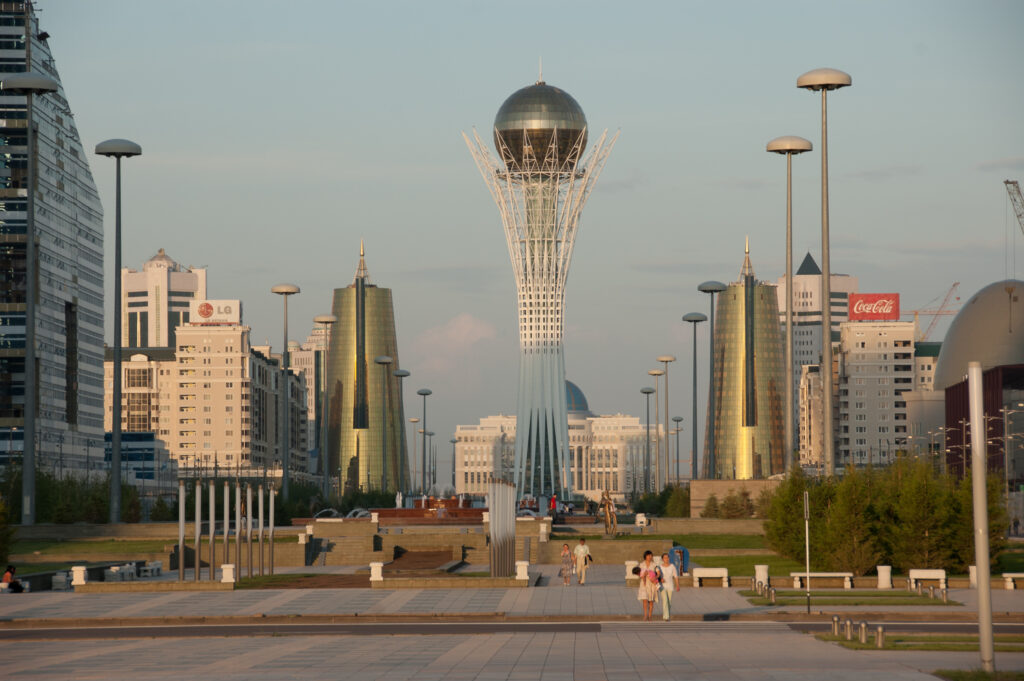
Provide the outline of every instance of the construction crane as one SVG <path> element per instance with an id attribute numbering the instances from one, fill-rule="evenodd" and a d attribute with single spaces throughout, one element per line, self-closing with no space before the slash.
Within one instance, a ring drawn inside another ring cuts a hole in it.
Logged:
<path id="1" fill-rule="evenodd" d="M 961 282 L 954 282 L 944 297 L 940 305 L 936 308 L 909 310 L 903 313 L 904 316 L 913 315 L 916 328 L 921 329 L 918 323 L 919 315 L 932 315 L 932 320 L 924 331 L 920 332 L 916 340 L 918 342 L 925 341 L 930 335 L 936 326 L 940 316 L 946 316 L 956 314 L 958 310 L 949 308 L 951 300 L 960 301 L 958 296 L 954 298 L 954 294 Z"/>
<path id="2" fill-rule="evenodd" d="M 1012 180 L 1005 180 L 1004 182 L 1018 222 L 1021 228 L 1024 233 L 1024 202 L 1018 181 Z"/>

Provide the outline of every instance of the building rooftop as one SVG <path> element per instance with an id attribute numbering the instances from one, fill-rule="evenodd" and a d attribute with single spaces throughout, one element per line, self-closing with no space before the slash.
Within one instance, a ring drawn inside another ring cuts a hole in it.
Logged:
<path id="1" fill-rule="evenodd" d="M 809 251 L 797 270 L 796 275 L 821 275 L 822 273 Z"/>

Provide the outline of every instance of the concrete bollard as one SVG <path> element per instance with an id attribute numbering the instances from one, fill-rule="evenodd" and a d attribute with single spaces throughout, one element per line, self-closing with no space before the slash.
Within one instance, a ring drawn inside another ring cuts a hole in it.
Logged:
<path id="1" fill-rule="evenodd" d="M 626 560 L 625 563 L 625 580 L 635 579 L 636 575 L 633 574 L 632 570 L 639 565 L 639 562 L 635 560 Z"/>
<path id="2" fill-rule="evenodd" d="M 379 513 L 377 512 L 371 512 L 371 522 L 375 524 L 379 523 Z"/>
<path id="3" fill-rule="evenodd" d="M 762 583 L 766 587 L 770 586 L 769 567 L 767 564 L 754 564 L 755 574 L 755 580 Z"/>
<path id="4" fill-rule="evenodd" d="M 883 649 L 885 646 L 885 631 L 883 625 L 878 625 L 876 633 L 876 647 L 879 649 Z"/>
<path id="5" fill-rule="evenodd" d="M 86 566 L 74 566 L 71 568 L 72 576 L 71 586 L 75 586 L 87 584 L 87 570 Z"/>
<path id="6" fill-rule="evenodd" d="M 918 596 L 924 595 L 923 594 L 923 585 L 921 581 L 922 580 L 917 580 L 916 585 L 916 592 Z"/>
<path id="7" fill-rule="evenodd" d="M 866 621 L 861 621 L 859 625 L 858 639 L 861 644 L 867 644 L 867 636 L 868 638 L 867 630 L 868 626 Z"/>
<path id="8" fill-rule="evenodd" d="M 977 589 L 977 565 L 969 565 L 969 588 Z"/>
<path id="9" fill-rule="evenodd" d="M 305 533 L 311 537 L 314 535 L 314 525 L 308 523 L 305 527 Z"/>
<path id="10" fill-rule="evenodd" d="M 482 514 L 482 523 L 487 525 L 490 521 L 489 515 L 490 515 L 488 511 L 484 511 Z"/>
<path id="11" fill-rule="evenodd" d="M 383 567 L 383 562 L 371 562 L 369 564 L 371 573 L 370 578 L 371 582 L 379 581 L 383 581 L 382 569 Z"/>
<path id="12" fill-rule="evenodd" d="M 832 636 L 840 636 L 840 619 L 838 615 L 833 615 L 832 620 Z"/>
<path id="13" fill-rule="evenodd" d="M 944 604 L 948 604 L 948 590 L 946 589 L 942 589 L 941 592 L 942 600 Z"/>
<path id="14" fill-rule="evenodd" d="M 222 573 L 221 583 L 235 583 L 236 580 L 235 575 L 235 565 L 230 563 L 225 563 L 221 565 Z"/>
<path id="15" fill-rule="evenodd" d="M 768 592 L 769 598 L 772 605 L 776 605 L 776 589 L 773 587 L 769 587 Z"/>
<path id="16" fill-rule="evenodd" d="M 844 623 L 844 633 L 846 641 L 852 641 L 853 633 L 853 624 L 852 620 L 848 618 Z"/>
<path id="17" fill-rule="evenodd" d="M 882 590 L 888 590 L 893 588 L 891 576 L 891 566 L 887 565 L 876 566 L 877 574 L 877 589 Z"/>
<path id="18" fill-rule="evenodd" d="M 928 587 L 929 591 L 929 598 L 931 599 L 935 599 L 935 585 L 934 587 L 933 585 Z"/>
<path id="19" fill-rule="evenodd" d="M 539 543 L 546 543 L 548 540 L 551 525 L 550 524 L 550 519 L 545 519 L 540 523 L 539 532 Z"/>
<path id="20" fill-rule="evenodd" d="M 525 581 L 529 580 L 529 576 L 528 572 L 529 562 L 527 561 L 515 561 L 516 571 L 516 575 L 515 579 Z"/>
<path id="21" fill-rule="evenodd" d="M 303 545 L 307 544 L 308 540 L 308 535 L 304 533 L 297 534 L 298 538 L 298 544 Z"/>

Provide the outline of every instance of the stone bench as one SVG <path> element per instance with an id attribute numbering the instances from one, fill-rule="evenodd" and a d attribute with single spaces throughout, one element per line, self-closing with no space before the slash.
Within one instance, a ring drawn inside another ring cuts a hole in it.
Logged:
<path id="1" fill-rule="evenodd" d="M 693 567 L 691 571 L 694 587 L 701 588 L 703 579 L 713 578 L 720 578 L 722 581 L 722 587 L 724 588 L 729 586 L 728 568 L 717 568 Z"/>
<path id="2" fill-rule="evenodd" d="M 154 577 L 162 575 L 162 561 L 153 561 L 144 566 L 140 567 L 138 570 L 140 578 Z"/>
<path id="3" fill-rule="evenodd" d="M 918 581 L 927 580 L 936 580 L 940 589 L 947 589 L 946 571 L 943 569 L 911 569 L 908 571 L 909 585 L 911 590 L 915 589 Z"/>
<path id="4" fill-rule="evenodd" d="M 790 572 L 793 579 L 793 589 L 799 589 L 803 587 L 802 582 L 804 578 L 813 579 L 817 578 L 824 579 L 831 578 L 836 579 L 843 578 L 843 589 L 852 589 L 852 584 L 853 572 L 805 572 Z"/>
<path id="5" fill-rule="evenodd" d="M 1018 579 L 1024 580 L 1024 572 L 1020 573 L 1001 573 L 1004 580 L 1004 588 L 1008 590 L 1012 590 L 1016 589 L 1015 580 Z"/>

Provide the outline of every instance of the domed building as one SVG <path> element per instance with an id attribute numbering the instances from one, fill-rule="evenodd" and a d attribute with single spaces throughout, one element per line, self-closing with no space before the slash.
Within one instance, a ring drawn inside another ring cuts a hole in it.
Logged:
<path id="1" fill-rule="evenodd" d="M 141 271 L 124 267 L 120 273 L 123 293 L 121 343 L 127 348 L 162 347 L 173 348 L 175 344 L 175 328 L 189 322 L 190 303 L 194 300 L 205 300 L 207 296 L 207 272 L 206 268 L 182 267 L 161 248 L 157 253 L 144 263 Z"/>
<path id="2" fill-rule="evenodd" d="M 935 390 L 945 390 L 946 457 L 950 471 L 962 474 L 966 458 L 970 453 L 969 401 L 967 375 L 969 361 L 980 361 L 983 373 L 983 400 L 986 423 L 988 469 L 1003 471 L 1004 459 L 1008 464 L 1008 477 L 1011 481 L 1024 482 L 1024 446 L 1020 443 L 1024 432 L 1024 280 L 1006 280 L 992 283 L 971 297 L 956 316 L 946 335 L 938 358 L 935 375 Z M 1008 439 L 1010 448 L 1003 449 Z"/>

